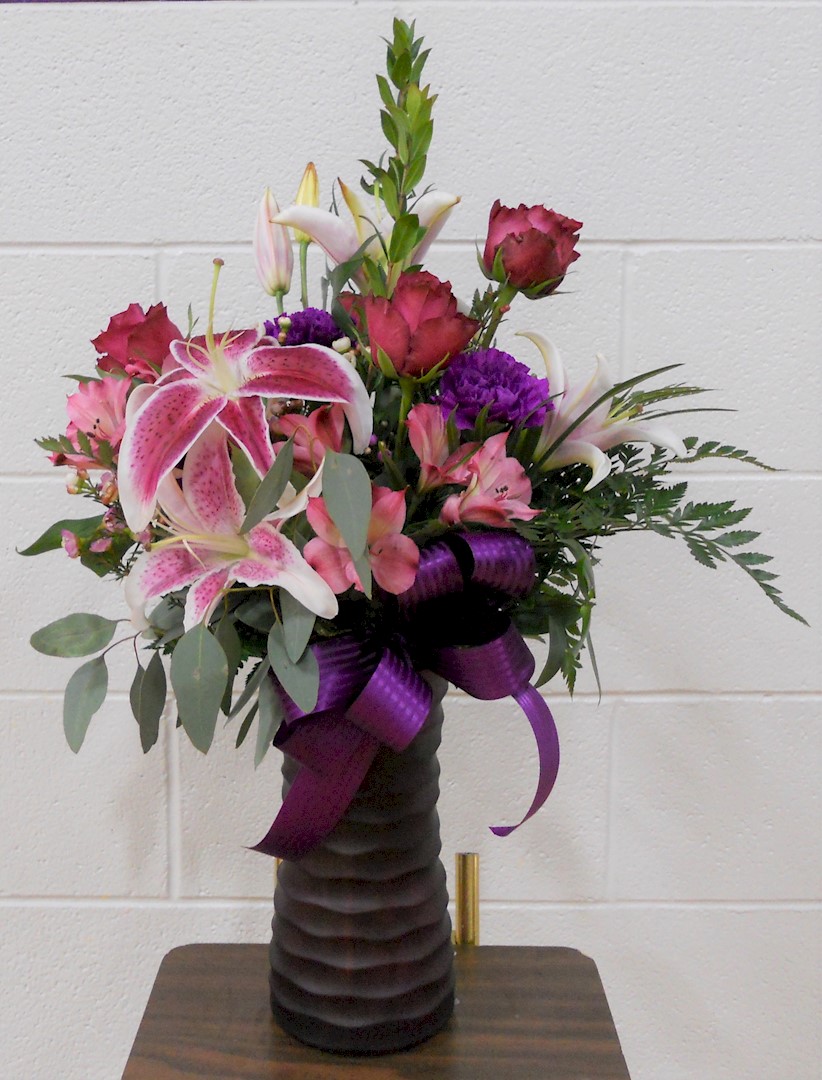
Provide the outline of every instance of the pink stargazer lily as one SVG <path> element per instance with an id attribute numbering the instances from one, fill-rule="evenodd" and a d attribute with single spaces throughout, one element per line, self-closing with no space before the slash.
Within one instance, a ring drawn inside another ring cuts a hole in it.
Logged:
<path id="1" fill-rule="evenodd" d="M 411 538 L 402 534 L 406 514 L 405 495 L 403 491 L 396 491 L 375 485 L 372 489 L 372 509 L 367 534 L 367 555 L 373 575 L 378 585 L 387 592 L 394 594 L 405 592 L 414 582 L 419 565 L 419 549 Z M 336 593 L 343 593 L 352 586 L 362 592 L 362 585 L 350 553 L 332 520 L 321 498 L 311 498 L 307 512 L 308 520 L 317 535 L 306 544 L 304 551 L 305 558 Z"/>
<path id="2" fill-rule="evenodd" d="M 587 464 L 593 472 L 584 490 L 593 488 L 608 476 L 612 468 L 612 461 L 605 452 L 623 443 L 649 443 L 669 449 L 679 456 L 686 456 L 687 450 L 681 438 L 669 427 L 656 421 L 641 421 L 641 415 L 634 411 L 622 410 L 609 398 L 602 402 L 553 450 L 544 456 L 568 428 L 601 397 L 614 387 L 605 358 L 598 354 L 596 372 L 587 382 L 570 386 L 564 365 L 557 348 L 539 333 L 524 332 L 517 335 L 527 338 L 537 346 L 545 362 L 554 409 L 548 412 L 534 455 L 544 473 L 574 463 Z"/>
<path id="3" fill-rule="evenodd" d="M 277 223 L 301 230 L 318 243 L 333 262 L 338 264 L 348 262 L 367 241 L 366 253 L 378 261 L 385 261 L 385 253 L 390 241 L 392 221 L 380 221 L 376 208 L 369 210 L 352 190 L 338 179 L 342 195 L 350 214 L 350 220 L 328 211 L 306 205 L 293 204 L 272 219 Z M 445 192 L 430 192 L 421 196 L 409 210 L 418 217 L 421 226 L 428 231 L 409 257 L 408 265 L 421 262 L 432 243 L 438 235 L 455 205 L 460 201 L 459 197 Z"/>
<path id="4" fill-rule="evenodd" d="M 499 528 L 511 528 L 511 519 L 529 521 L 540 512 L 527 506 L 532 494 L 532 487 L 519 460 L 506 456 L 507 432 L 502 432 L 487 439 L 466 463 L 466 470 L 470 479 L 464 492 L 447 497 L 440 515 L 442 522 L 451 525 L 473 522 Z"/>
<path id="5" fill-rule="evenodd" d="M 332 349 L 320 345 L 279 346 L 253 328 L 217 336 L 210 331 L 204 336 L 170 343 L 171 353 L 178 366 L 164 374 L 154 385 L 138 386 L 130 394 L 126 416 L 126 430 L 120 450 L 118 475 L 121 503 L 128 526 L 137 533 L 151 520 L 159 485 L 213 420 L 223 427 L 242 448 L 259 474 L 264 476 L 274 459 L 263 399 L 296 398 L 342 404 L 351 429 L 354 452 L 359 454 L 367 447 L 372 431 L 372 412 L 366 389 L 353 367 Z"/>
<path id="6" fill-rule="evenodd" d="M 234 480 L 225 432 L 219 425 L 210 425 L 188 450 L 182 471 L 182 487 L 173 475 L 168 475 L 159 483 L 158 500 L 170 536 L 153 545 L 139 557 L 126 580 L 125 593 L 135 624 L 145 626 L 145 606 L 148 601 L 189 585 L 184 621 L 186 630 L 209 619 L 225 590 L 235 581 L 251 587 L 270 585 L 285 589 L 311 611 L 324 618 L 333 618 L 338 612 L 337 598 L 321 576 L 309 565 L 291 541 L 280 532 L 282 522 L 306 509 L 310 496 L 318 494 L 322 483 L 320 471 L 298 495 L 289 485 L 277 510 L 245 533 L 240 532 L 246 512 Z"/>

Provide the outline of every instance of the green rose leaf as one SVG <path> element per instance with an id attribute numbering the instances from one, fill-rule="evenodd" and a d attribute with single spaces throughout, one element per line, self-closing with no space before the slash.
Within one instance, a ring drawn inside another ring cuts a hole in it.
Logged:
<path id="1" fill-rule="evenodd" d="M 299 661 L 307 646 L 316 621 L 316 615 L 309 611 L 295 598 L 289 593 L 283 589 L 280 593 L 280 601 L 283 623 L 283 638 L 287 654 L 293 662 Z"/>
<path id="2" fill-rule="evenodd" d="M 62 545 L 62 532 L 66 530 L 71 532 L 80 540 L 91 538 L 102 523 L 103 515 L 82 519 L 64 519 L 54 523 L 36 540 L 26 548 L 17 553 L 24 556 L 32 556 L 52 550 L 59 549 Z"/>
<path id="3" fill-rule="evenodd" d="M 247 532 L 261 521 L 276 508 L 290 478 L 293 466 L 293 436 L 279 450 L 273 464 L 253 494 L 240 533 Z"/>
<path id="4" fill-rule="evenodd" d="M 75 753 L 79 752 L 84 740 L 91 718 L 98 710 L 105 699 L 108 685 L 108 672 L 104 657 L 99 657 L 85 663 L 71 676 L 65 690 L 63 710 L 64 731 L 70 749 Z"/>
<path id="5" fill-rule="evenodd" d="M 36 631 L 31 637 L 30 642 L 33 648 L 46 655 L 65 657 L 80 657 L 99 651 L 109 644 L 117 626 L 117 621 L 104 618 L 98 615 L 87 613 L 78 613 L 61 618 Z"/>
<path id="6" fill-rule="evenodd" d="M 145 669 L 139 665 L 131 686 L 129 695 L 132 712 L 139 725 L 141 744 L 144 753 L 148 752 L 157 741 L 159 734 L 159 725 L 166 699 L 167 682 L 164 668 L 159 652 L 155 651 Z"/>
<path id="7" fill-rule="evenodd" d="M 310 648 L 306 649 L 298 662 L 292 661 L 286 649 L 282 627 L 276 623 L 268 634 L 268 654 L 270 662 L 276 676 L 289 696 L 303 712 L 309 713 L 316 707 L 319 691 L 319 670 L 316 658 Z"/>
<path id="8" fill-rule="evenodd" d="M 327 509 L 355 561 L 365 553 L 368 527 L 371 514 L 371 480 L 362 462 L 353 455 L 337 453 L 327 449 L 324 460 L 323 483 L 323 495 Z"/>
<path id="9" fill-rule="evenodd" d="M 171 680 L 177 700 L 182 725 L 195 747 L 206 754 L 213 739 L 218 714 L 228 678 L 228 663 L 224 652 L 219 643 L 203 624 L 199 624 L 183 635 L 174 649 L 171 665 Z"/>
<path id="10" fill-rule="evenodd" d="M 256 769 L 264 758 L 268 750 L 272 746 L 272 741 L 283 715 L 281 702 L 271 678 L 267 678 L 261 683 L 258 702 L 258 724 L 254 763 Z"/>

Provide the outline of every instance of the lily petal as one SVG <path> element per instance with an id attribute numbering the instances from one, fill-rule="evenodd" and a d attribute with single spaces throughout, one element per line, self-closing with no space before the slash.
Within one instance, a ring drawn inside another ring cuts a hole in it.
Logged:
<path id="1" fill-rule="evenodd" d="M 218 423 L 231 435 L 242 448 L 260 476 L 264 476 L 273 463 L 274 458 L 269 429 L 265 419 L 265 407 L 261 399 L 256 397 L 245 397 L 226 401 L 225 405 L 216 418 Z"/>
<path id="2" fill-rule="evenodd" d="M 202 524 L 204 533 L 238 533 L 245 516 L 245 507 L 236 487 L 225 432 L 219 425 L 211 424 L 199 437 L 187 453 L 183 469 L 183 489 L 188 505 Z"/>
<path id="3" fill-rule="evenodd" d="M 147 551 L 139 557 L 126 578 L 124 592 L 126 600 L 133 613 L 132 619 L 141 615 L 143 620 L 147 601 L 188 585 L 211 570 L 215 560 L 210 559 L 208 552 L 198 550 L 192 545 L 175 544 L 168 547 Z"/>
<path id="4" fill-rule="evenodd" d="M 461 201 L 460 197 L 444 192 L 436 192 L 432 191 L 421 196 L 411 209 L 417 215 L 421 226 L 425 227 L 427 231 L 423 239 L 413 252 L 411 256 L 411 263 L 418 263 L 423 260 L 431 245 L 438 236 L 455 206 Z"/>
<path id="5" fill-rule="evenodd" d="M 266 396 L 291 397 L 342 404 L 352 433 L 355 454 L 362 453 L 368 445 L 373 429 L 372 409 L 365 386 L 353 367 L 332 349 L 317 345 L 306 345 L 285 347 L 264 345 L 257 348 L 247 357 L 245 365 L 248 377 L 238 391 L 241 396 Z"/>
<path id="6" fill-rule="evenodd" d="M 184 628 L 187 632 L 200 622 L 208 622 L 228 582 L 229 576 L 229 569 L 225 567 L 219 567 L 202 576 L 192 584 L 186 599 L 184 622 Z"/>
<path id="7" fill-rule="evenodd" d="M 338 264 L 348 262 L 361 246 L 355 226 L 341 218 L 336 214 L 313 207 L 294 204 L 271 219 L 277 224 L 286 225 L 304 232 L 318 244 L 333 262 Z"/>
<path id="8" fill-rule="evenodd" d="M 235 563 L 232 569 L 232 576 L 247 585 L 254 587 L 264 584 L 276 585 L 286 590 L 309 610 L 323 618 L 332 618 L 338 613 L 338 604 L 333 592 L 318 574 L 311 568 L 292 542 L 280 533 L 273 524 L 262 522 L 250 530 L 246 536 L 251 552 L 250 556 Z"/>
<path id="9" fill-rule="evenodd" d="M 153 388 L 153 394 L 140 401 L 132 417 L 127 416 L 126 430 L 120 450 L 118 468 L 118 480 L 120 499 L 127 525 L 134 532 L 139 532 L 147 526 L 154 510 L 159 483 L 179 461 L 225 404 L 225 398 L 214 394 L 196 381 L 179 381 Z"/>
<path id="10" fill-rule="evenodd" d="M 550 457 L 550 471 L 574 463 L 580 463 L 588 465 L 592 470 L 592 475 L 583 490 L 587 491 L 594 487 L 609 475 L 612 467 L 611 459 L 597 446 L 592 443 L 580 440 L 566 439 Z"/>

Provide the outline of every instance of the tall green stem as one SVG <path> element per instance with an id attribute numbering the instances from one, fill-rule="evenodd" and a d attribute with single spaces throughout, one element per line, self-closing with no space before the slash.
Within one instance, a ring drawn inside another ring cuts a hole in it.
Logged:
<path id="1" fill-rule="evenodd" d="M 305 309 L 309 306 L 308 297 L 307 262 L 307 257 L 308 243 L 302 240 L 299 245 L 300 281 L 301 279 L 301 300 L 302 308 Z"/>
<path id="2" fill-rule="evenodd" d="M 406 419 L 413 402 L 414 385 L 414 380 L 407 378 L 400 378 L 401 397 L 396 445 L 396 451 L 401 451 L 404 446 L 406 430 Z"/>

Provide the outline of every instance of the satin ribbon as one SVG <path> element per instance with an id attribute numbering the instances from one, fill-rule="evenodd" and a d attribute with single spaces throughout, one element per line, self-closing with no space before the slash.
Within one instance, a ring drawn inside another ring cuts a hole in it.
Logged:
<path id="1" fill-rule="evenodd" d="M 499 601 L 526 596 L 534 582 L 534 556 L 529 544 L 515 534 L 452 534 L 421 551 L 419 570 L 413 587 L 398 598 L 397 628 L 386 646 L 347 635 L 311 645 L 321 672 L 317 704 L 312 713 L 304 714 L 278 685 L 285 717 L 273 743 L 299 763 L 299 770 L 268 833 L 253 849 L 289 860 L 299 859 L 327 836 L 347 810 L 381 745 L 400 753 L 424 726 L 431 708 L 433 691 L 418 671 L 429 669 L 478 699 L 490 700 L 513 696 L 529 720 L 537 744 L 539 768 L 537 788 L 527 812 L 516 825 L 490 827 L 496 835 L 506 836 L 540 809 L 554 785 L 559 765 L 559 744 L 554 720 L 546 703 L 530 682 L 536 664 L 527 646 L 509 618 L 500 611 Z"/>

